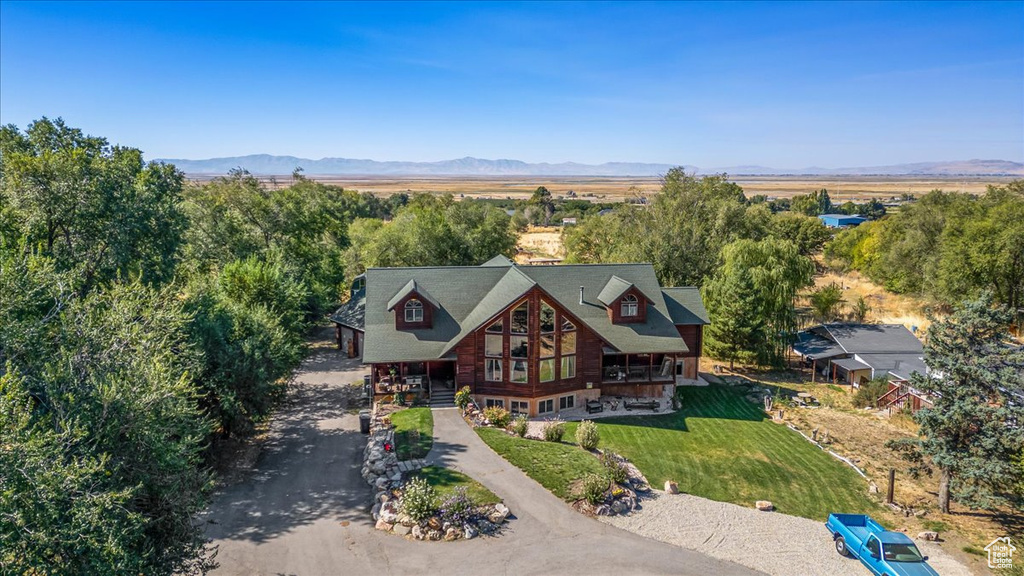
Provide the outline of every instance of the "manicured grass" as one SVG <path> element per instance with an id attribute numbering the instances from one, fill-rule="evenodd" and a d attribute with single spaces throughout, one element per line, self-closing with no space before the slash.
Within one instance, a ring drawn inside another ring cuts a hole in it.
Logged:
<path id="1" fill-rule="evenodd" d="M 456 471 L 441 467 L 430 466 L 423 468 L 414 475 L 425 478 L 427 483 L 434 488 L 438 495 L 442 499 L 453 492 L 456 488 L 461 486 L 466 488 L 467 494 L 473 501 L 480 505 L 500 503 L 500 498 L 477 481 L 466 475 Z"/>
<path id="2" fill-rule="evenodd" d="M 603 474 L 603 468 L 593 455 L 572 444 L 546 442 L 515 437 L 497 429 L 480 427 L 476 429 L 477 434 L 494 450 L 511 463 L 521 469 L 530 477 L 560 498 L 570 500 L 570 483 L 578 479 L 588 472 Z"/>
<path id="3" fill-rule="evenodd" d="M 703 388 L 682 388 L 680 392 L 684 409 L 673 414 L 596 420 L 602 438 L 598 447 L 619 453 L 634 463 L 654 486 L 661 487 L 667 479 L 676 481 L 681 491 L 710 499 L 752 506 L 756 500 L 770 500 L 780 512 L 824 521 L 830 512 L 867 513 L 881 509 L 867 496 L 867 482 L 854 471 L 783 425 L 768 421 L 759 408 L 744 399 L 740 393 L 725 386 L 710 386 Z M 574 437 L 576 423 L 567 423 L 566 438 Z"/>
<path id="4" fill-rule="evenodd" d="M 424 457 L 432 447 L 433 418 L 429 407 L 408 408 L 391 414 L 391 421 L 395 428 L 395 435 L 396 453 L 399 460 L 406 460 Z M 415 436 L 418 431 L 418 438 Z"/>

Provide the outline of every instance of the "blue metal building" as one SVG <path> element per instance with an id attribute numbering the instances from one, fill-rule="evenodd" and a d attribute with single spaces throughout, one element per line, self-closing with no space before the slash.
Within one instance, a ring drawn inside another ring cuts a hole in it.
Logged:
<path id="1" fill-rule="evenodd" d="M 830 228 L 837 228 L 851 226 L 856 226 L 866 221 L 867 219 L 863 217 L 843 214 L 824 214 L 818 216 L 824 224 L 826 226 Z"/>

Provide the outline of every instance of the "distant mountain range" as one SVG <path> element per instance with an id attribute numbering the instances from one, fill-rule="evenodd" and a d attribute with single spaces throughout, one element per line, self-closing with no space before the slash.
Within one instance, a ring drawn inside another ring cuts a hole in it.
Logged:
<path id="1" fill-rule="evenodd" d="M 434 162 L 377 161 L 364 159 L 324 158 L 317 160 L 289 156 L 255 155 L 194 160 L 186 159 L 160 159 L 156 161 L 174 164 L 188 175 L 219 175 L 240 167 L 258 175 L 288 175 L 296 168 L 302 168 L 306 175 L 419 176 L 591 176 L 624 177 L 660 176 L 676 165 L 667 164 L 612 162 L 594 165 L 570 162 L 562 163 L 533 163 L 504 159 L 492 160 L 467 157 L 459 159 Z M 716 168 L 702 168 L 688 165 L 684 166 L 685 170 L 704 174 L 725 172 L 731 175 L 932 175 L 940 176 L 977 175 L 1005 175 L 1024 176 L 1024 163 L 999 160 L 969 160 L 961 161 L 916 163 L 869 167 L 781 169 L 752 165 L 745 165 Z"/>

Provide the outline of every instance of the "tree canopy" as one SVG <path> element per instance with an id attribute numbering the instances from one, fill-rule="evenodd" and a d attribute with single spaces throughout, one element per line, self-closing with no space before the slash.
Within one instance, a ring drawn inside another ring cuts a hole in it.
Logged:
<path id="1" fill-rule="evenodd" d="M 1006 307 L 994 305 L 992 294 L 986 292 L 977 300 L 965 302 L 948 318 L 931 324 L 925 346 L 925 359 L 929 374 L 912 373 L 911 386 L 931 395 L 935 405 L 918 410 L 914 418 L 920 425 L 920 440 L 889 443 L 916 463 L 914 471 L 931 473 L 931 465 L 939 470 L 939 507 L 948 514 L 951 499 L 973 508 L 992 509 L 1001 505 L 1021 505 L 1019 487 L 1024 480 L 1024 469 L 1020 467 L 1021 447 L 1024 443 L 1024 432 L 1018 424 L 1024 421 L 1024 349 L 1008 340 L 1008 327 L 1012 316 Z"/>

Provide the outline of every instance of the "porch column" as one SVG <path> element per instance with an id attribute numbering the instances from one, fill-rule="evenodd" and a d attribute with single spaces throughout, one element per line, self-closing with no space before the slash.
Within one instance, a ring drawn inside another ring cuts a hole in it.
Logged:
<path id="1" fill-rule="evenodd" d="M 652 382 L 653 380 L 653 354 L 649 355 L 649 365 L 648 378 L 648 382 Z"/>
<path id="2" fill-rule="evenodd" d="M 833 361 L 832 365 L 833 379 L 833 384 L 837 384 L 837 366 Z"/>

